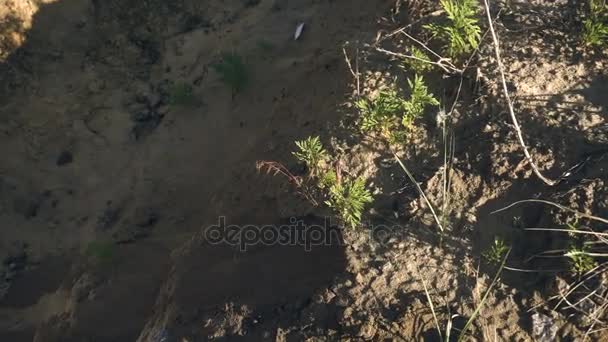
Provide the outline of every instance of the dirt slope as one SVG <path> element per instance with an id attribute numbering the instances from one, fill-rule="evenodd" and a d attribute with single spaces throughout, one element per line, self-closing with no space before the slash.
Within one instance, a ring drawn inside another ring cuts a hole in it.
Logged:
<path id="1" fill-rule="evenodd" d="M 0 7 L 16 26 L 4 25 L 3 42 L 1 117 L 3 163 L 0 167 L 2 194 L 0 249 L 3 259 L 23 256 L 24 262 L 5 272 L 12 285 L 2 297 L 2 340 L 47 341 L 54 335 L 61 341 L 91 337 L 95 340 L 135 340 L 153 308 L 158 289 L 167 277 L 169 253 L 201 228 L 216 221 L 219 214 L 245 222 L 278 222 L 282 215 L 273 199 L 266 198 L 255 169 L 255 160 L 269 158 L 299 137 L 321 130 L 337 118 L 335 107 L 347 94 L 348 74 L 340 54 L 343 41 L 373 34 L 368 31 L 384 8 L 384 3 L 300 1 L 187 1 L 167 2 L 62 0 L 39 2 L 8 1 Z M 241 53 L 251 74 L 251 87 L 235 97 L 210 68 L 224 51 Z M 113 249 L 117 263 L 90 268 L 85 251 L 92 241 L 120 242 Z M 171 83 L 192 84 L 195 106 L 171 106 L 168 102 Z M 299 260 L 298 251 L 268 251 L 258 262 L 269 259 Z M 307 272 L 293 277 L 314 283 L 328 276 Z M 256 274 L 240 274 L 237 267 L 233 277 L 223 281 L 244 283 Z M 305 33 L 299 41 L 292 41 L 297 23 L 306 22 Z M 207 269 L 198 281 L 213 282 L 213 272 Z M 321 258 L 308 267 L 325 262 Z"/>
<path id="2" fill-rule="evenodd" d="M 454 331 L 463 328 L 497 270 L 484 264 L 482 255 L 498 235 L 513 245 L 508 267 L 556 272 L 504 272 L 472 329 L 471 340 L 577 340 L 590 323 L 544 302 L 568 279 L 563 260 L 532 258 L 544 250 L 565 248 L 560 235 L 524 232 L 521 227 L 565 224 L 568 216 L 535 204 L 496 214 L 492 212 L 518 200 L 534 197 L 552 199 L 593 215 L 608 216 L 606 196 L 608 141 L 605 50 L 591 54 L 578 44 L 572 29 L 577 7 L 570 1 L 513 1 L 510 7 L 492 7 L 501 16 L 496 28 L 502 39 L 510 90 L 532 151 L 544 172 L 556 179 L 574 165 L 580 165 L 556 187 L 547 187 L 535 178 L 522 155 L 502 100 L 490 41 L 486 35 L 475 62 L 476 76 L 467 73 L 453 123 L 455 142 L 448 234 L 439 239 L 427 207 L 383 144 L 352 129 L 355 110 L 350 106 L 357 86 L 365 96 L 392 82 L 403 84 L 410 74 L 374 47 L 403 48 L 404 39 L 380 39 L 402 25 L 437 18 L 436 8 L 422 1 L 410 11 L 401 0 L 176 0 L 5 0 L 0 7 L 0 188 L 0 341 L 235 341 L 438 340 L 422 281 L 430 288 L 442 325 L 453 315 Z M 258 174 L 257 160 L 280 160 L 295 174 L 302 171 L 291 155 L 295 140 L 318 134 L 331 152 L 340 155 L 345 174 L 366 177 L 376 199 L 364 216 L 370 227 L 392 226 L 393 230 L 334 230 L 337 239 L 323 246 L 256 245 L 244 252 L 233 246 L 211 243 L 207 231 L 223 216 L 233 225 L 288 225 L 293 215 L 309 225 L 321 225 L 328 211 L 304 201 L 283 178 Z M 443 164 L 441 133 L 436 124 L 436 112 L 428 112 L 416 125 L 410 142 L 397 151 L 433 202 L 440 202 Z M 213 68 L 227 52 L 242 56 L 250 81 L 242 92 L 233 93 Z M 456 77 L 429 76 L 430 87 L 446 105 L 454 98 L 459 83 Z M 345 61 L 343 47 L 363 77 L 357 85 Z M 185 85 L 192 92 L 187 101 L 175 104 L 176 90 Z M 293 35 L 298 24 L 304 22 L 304 34 L 295 42 Z"/>

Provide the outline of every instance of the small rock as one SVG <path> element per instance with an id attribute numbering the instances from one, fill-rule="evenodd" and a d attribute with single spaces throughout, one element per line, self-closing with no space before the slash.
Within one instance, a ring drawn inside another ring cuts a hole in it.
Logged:
<path id="1" fill-rule="evenodd" d="M 537 341 L 544 342 L 554 341 L 558 331 L 558 327 L 553 320 L 553 319 L 545 315 L 538 313 L 532 315 L 533 334 Z"/>

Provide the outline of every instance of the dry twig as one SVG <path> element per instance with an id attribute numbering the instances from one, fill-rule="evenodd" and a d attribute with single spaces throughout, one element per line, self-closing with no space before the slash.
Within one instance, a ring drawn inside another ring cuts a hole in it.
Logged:
<path id="1" fill-rule="evenodd" d="M 542 181 L 551 186 L 556 185 L 559 181 L 552 180 L 544 176 L 539 170 L 528 150 L 524 140 L 522 131 L 515 115 L 511 99 L 509 94 L 504 73 L 503 64 L 501 60 L 499 42 L 494 27 L 489 7 L 488 0 L 484 0 L 484 4 L 487 16 L 489 27 L 494 44 L 494 49 L 496 57 L 504 95 L 509 111 L 510 116 L 518 137 L 519 142 L 523 149 L 526 159 L 530 164 L 534 172 Z"/>

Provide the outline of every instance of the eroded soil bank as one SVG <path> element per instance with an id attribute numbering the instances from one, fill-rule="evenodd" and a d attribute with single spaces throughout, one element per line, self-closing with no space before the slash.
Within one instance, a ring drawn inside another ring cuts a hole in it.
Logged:
<path id="1" fill-rule="evenodd" d="M 533 175 L 520 149 L 500 93 L 491 40 L 485 34 L 470 72 L 462 79 L 462 98 L 454 113 L 450 226 L 440 239 L 426 205 L 383 143 L 359 133 L 352 101 L 357 94 L 371 94 L 395 79 L 403 84 L 410 75 L 375 47 L 398 48 L 405 38 L 386 39 L 398 27 L 436 18 L 438 7 L 430 3 L 387 0 L 207 0 L 107 0 L 7 0 L 0 4 L 0 145 L 0 173 L 0 341 L 233 341 L 438 340 L 424 285 L 431 294 L 442 328 L 453 315 L 454 336 L 478 306 L 497 269 L 483 262 L 483 255 L 498 235 L 512 246 L 508 268 L 551 272 L 504 271 L 470 332 L 470 340 L 579 340 L 590 324 L 573 310 L 556 309 L 550 299 L 570 280 L 567 261 L 533 257 L 546 250 L 566 248 L 561 234 L 523 231 L 522 227 L 557 227 L 571 221 L 567 215 L 540 204 L 521 205 L 499 213 L 492 213 L 518 200 L 543 197 L 589 214 L 608 217 L 607 181 L 608 147 L 606 53 L 580 48 L 573 23 L 580 8 L 568 1 L 518 1 L 493 6 L 509 85 L 527 142 L 542 170 L 555 179 L 572 170 L 556 187 L 547 187 Z M 394 226 L 389 235 L 365 228 L 339 230 L 339 238 L 324 246 L 255 245 L 243 252 L 235 246 L 210 243 L 205 232 L 223 216 L 232 225 L 284 225 L 296 216 L 309 225 L 323 225 L 329 209 L 311 206 L 285 179 L 256 171 L 256 160 L 279 160 L 298 176 L 304 171 L 292 155 L 295 140 L 319 135 L 331 153 L 342 156 L 344 174 L 365 177 L 375 199 L 363 214 L 368 226 Z M 398 152 L 432 202 L 440 201 L 444 159 L 442 134 L 432 110 L 417 122 L 409 142 Z M 249 84 L 237 94 L 224 84 L 214 67 L 226 52 L 240 55 L 247 68 Z M 431 89 L 447 108 L 456 94 L 460 78 L 428 76 Z M 306 23 L 300 39 L 292 39 L 298 23 Z M 601 332 L 590 337 L 601 341 Z"/>

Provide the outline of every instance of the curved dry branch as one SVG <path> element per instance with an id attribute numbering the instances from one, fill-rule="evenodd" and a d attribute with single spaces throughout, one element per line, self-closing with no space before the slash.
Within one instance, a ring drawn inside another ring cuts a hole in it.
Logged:
<path id="1" fill-rule="evenodd" d="M 546 177 L 540 172 L 532 157 L 529 152 L 524 140 L 520 126 L 515 115 L 511 99 L 509 95 L 500 54 L 499 42 L 493 25 L 493 21 L 490 12 L 488 0 L 484 0 L 484 4 L 487 16 L 489 27 L 494 44 L 495 55 L 497 60 L 498 68 L 500 74 L 503 91 L 508 107 L 512 122 L 515 128 L 519 142 L 523 149 L 526 158 L 530 164 L 534 172 L 542 181 L 551 186 L 558 184 L 559 181 L 553 180 Z"/>

